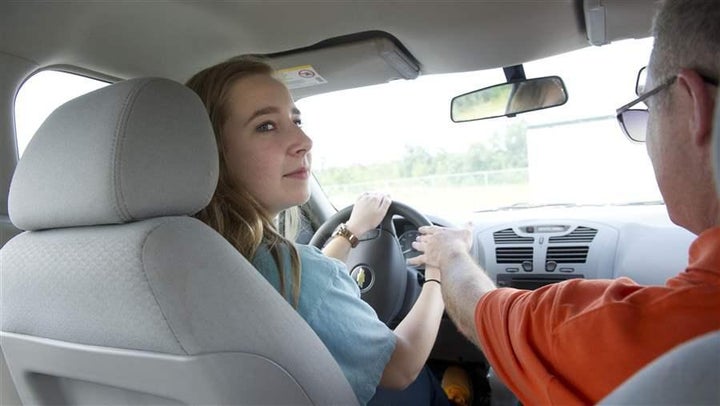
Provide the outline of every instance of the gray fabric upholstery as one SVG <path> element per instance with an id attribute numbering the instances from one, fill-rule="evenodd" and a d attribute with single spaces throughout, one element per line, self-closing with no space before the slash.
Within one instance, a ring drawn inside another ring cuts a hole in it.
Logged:
<path id="1" fill-rule="evenodd" d="M 210 123 L 199 99 L 191 90 L 177 83 L 163 79 L 135 79 L 97 90 L 68 102 L 52 113 L 33 137 L 15 171 L 9 194 L 9 215 L 14 225 L 25 230 L 118 223 L 165 215 L 183 215 L 196 213 L 209 202 L 217 181 L 218 165 L 215 141 Z"/>
<path id="2" fill-rule="evenodd" d="M 207 204 L 216 186 L 218 173 L 217 149 L 206 112 L 196 95 L 180 84 L 161 79 L 139 79 L 116 84 L 73 100 L 56 110 L 42 126 L 24 154 L 11 184 L 10 217 L 17 226 L 27 230 L 0 248 L 0 346 L 24 404 L 260 404 L 354 404 L 358 401 L 337 363 L 314 332 L 237 250 L 207 225 L 187 215 L 195 213 Z"/>
<path id="3" fill-rule="evenodd" d="M 304 355 L 297 354 L 297 348 L 286 346 L 289 331 L 305 351 L 324 353 L 326 348 L 318 343 L 305 342 L 309 327 L 298 317 L 296 313 L 276 291 L 243 257 L 218 234 L 196 219 L 185 219 L 185 221 L 174 221 L 156 229 L 147 239 L 143 252 L 143 261 L 148 280 L 168 322 L 187 354 L 197 354 L 210 351 L 242 351 L 252 347 L 261 355 L 279 355 L 286 352 L 300 364 L 308 363 Z M 302 368 L 314 368 L 311 364 Z M 262 312 L 255 306 L 262 306 Z"/>
<path id="4" fill-rule="evenodd" d="M 0 405 L 7 406 L 17 406 L 22 404 L 21 402 L 6 362 L 3 351 L 0 351 Z M 0 345 L 2 345 L 2 340 L 0 340 Z"/>
<path id="5" fill-rule="evenodd" d="M 0 253 L 3 264 L 2 302 L 4 315 L 1 326 L 3 331 L 68 341 L 76 343 L 178 354 L 198 354 L 210 351 L 239 351 L 254 347 L 266 355 L 280 352 L 288 332 L 308 328 L 294 311 L 242 256 L 217 233 L 198 220 L 187 217 L 166 217 L 122 225 L 49 230 L 26 232 L 10 241 Z M 318 346 L 307 344 L 312 348 L 319 351 Z"/>
<path id="6" fill-rule="evenodd" d="M 182 350 L 166 322 L 145 275 L 142 256 L 146 239 L 153 230 L 169 220 L 165 218 L 114 226 L 84 227 L 26 232 L 9 241 L 0 252 L 2 264 L 2 286 L 0 290 L 3 312 L 0 328 L 4 331 L 87 344 L 181 354 Z"/>
<path id="7" fill-rule="evenodd" d="M 343 404 L 341 399 L 327 396 L 311 398 L 291 375 L 268 358 L 246 353 L 234 352 L 213 353 L 196 356 L 178 356 L 130 350 L 122 350 L 81 345 L 0 332 L 0 341 L 12 356 L 8 359 L 15 369 L 33 373 L 17 374 L 20 389 L 43 388 L 39 390 L 21 392 L 27 405 L 86 405 L 90 406 L 145 405 L 286 405 Z M 243 364 L 248 368 L 237 368 Z M 325 391 L 326 396 L 333 391 Z M 100 375 L 102 382 L 97 382 Z"/>
<path id="8" fill-rule="evenodd" d="M 624 383 L 603 400 L 600 404 L 606 405 L 720 405 L 720 330 L 694 339 L 677 347 L 649 364 Z"/>
<path id="9" fill-rule="evenodd" d="M 349 399 L 352 404 L 354 395 L 341 370 L 314 332 L 242 256 L 217 233 L 198 220 L 188 217 L 166 217 L 127 224 L 26 232 L 12 240 L 0 251 L 3 283 L 0 294 L 3 316 L 0 331 L 87 345 L 182 355 L 238 353 L 267 359 L 289 373 L 310 399 Z"/>

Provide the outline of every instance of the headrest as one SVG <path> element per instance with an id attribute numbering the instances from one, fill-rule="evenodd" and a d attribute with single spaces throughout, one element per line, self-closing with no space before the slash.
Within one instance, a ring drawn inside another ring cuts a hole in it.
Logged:
<path id="1" fill-rule="evenodd" d="M 716 189 L 717 194 L 720 196 L 720 89 L 715 100 L 715 107 L 714 122 L 712 138 L 713 164 Z"/>
<path id="2" fill-rule="evenodd" d="M 207 206 L 216 187 L 218 175 L 218 154 L 212 127 L 203 104 L 194 92 L 179 83 L 160 78 L 144 78 L 124 81 L 95 91 L 67 102 L 52 113 L 36 132 L 16 168 L 9 192 L 9 217 L 18 228 L 26 230 L 122 223 L 155 217 L 193 214 Z"/>

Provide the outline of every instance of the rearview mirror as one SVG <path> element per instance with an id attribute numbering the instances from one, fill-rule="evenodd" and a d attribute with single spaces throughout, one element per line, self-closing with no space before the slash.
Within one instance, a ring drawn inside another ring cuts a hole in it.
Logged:
<path id="1" fill-rule="evenodd" d="M 524 80 L 510 83 L 499 84 L 454 97 L 451 103 L 451 118 L 453 122 L 461 122 L 493 118 L 504 116 L 515 116 L 516 114 L 558 106 L 565 104 L 568 98 L 564 83 L 560 77 L 552 76 Z"/>

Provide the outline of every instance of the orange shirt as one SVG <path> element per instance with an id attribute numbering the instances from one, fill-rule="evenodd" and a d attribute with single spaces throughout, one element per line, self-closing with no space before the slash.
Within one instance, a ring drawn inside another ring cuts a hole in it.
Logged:
<path id="1" fill-rule="evenodd" d="M 661 286 L 641 286 L 626 278 L 611 280 L 587 280 L 577 279 L 546 286 L 534 291 L 501 288 L 484 295 L 477 304 L 475 315 L 476 328 L 484 354 L 498 375 L 525 405 L 549 404 L 558 405 L 589 404 L 596 403 L 643 366 L 677 345 L 704 333 L 720 329 L 720 226 L 704 232 L 691 244 L 687 269 Z"/>

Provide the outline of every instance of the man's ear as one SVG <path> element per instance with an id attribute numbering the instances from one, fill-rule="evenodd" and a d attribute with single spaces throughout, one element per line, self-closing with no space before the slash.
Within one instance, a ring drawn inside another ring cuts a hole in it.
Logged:
<path id="1" fill-rule="evenodd" d="M 696 145 L 710 144 L 715 102 L 709 91 L 705 82 L 697 72 L 691 69 L 682 68 L 677 77 L 678 85 L 686 92 L 690 99 L 691 109 L 688 123 L 692 138 Z"/>

